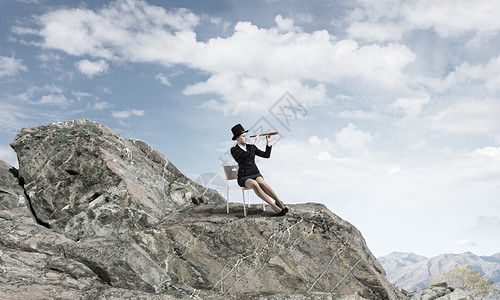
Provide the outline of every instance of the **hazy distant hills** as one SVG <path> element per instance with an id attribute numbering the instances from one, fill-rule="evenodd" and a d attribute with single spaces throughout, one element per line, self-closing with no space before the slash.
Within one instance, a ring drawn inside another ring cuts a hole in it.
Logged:
<path id="1" fill-rule="evenodd" d="M 411 253 L 394 252 L 389 255 L 377 258 L 387 273 L 387 277 L 390 282 L 408 291 L 414 291 L 427 287 L 432 276 L 442 271 L 450 270 L 459 265 L 468 265 L 482 275 L 488 275 L 494 283 L 500 286 L 500 252 L 491 256 L 478 256 L 470 252 L 466 252 L 461 254 L 444 254 L 429 258 Z"/>

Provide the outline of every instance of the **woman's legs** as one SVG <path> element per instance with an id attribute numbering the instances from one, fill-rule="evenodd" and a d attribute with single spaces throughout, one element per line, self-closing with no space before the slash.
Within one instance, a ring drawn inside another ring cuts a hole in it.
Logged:
<path id="1" fill-rule="evenodd" d="M 273 199 L 274 199 L 279 206 L 280 208 L 284 209 L 285 207 L 285 206 L 281 200 L 278 197 L 271 187 L 264 181 L 263 177 L 257 177 L 256 180 L 263 191 Z"/>
<path id="2" fill-rule="evenodd" d="M 278 213 L 281 212 L 281 208 L 271 201 L 266 193 L 261 187 L 259 183 L 256 180 L 252 179 L 247 179 L 245 182 L 245 186 L 248 188 L 253 189 L 257 196 L 266 202 L 272 207 L 274 211 Z"/>

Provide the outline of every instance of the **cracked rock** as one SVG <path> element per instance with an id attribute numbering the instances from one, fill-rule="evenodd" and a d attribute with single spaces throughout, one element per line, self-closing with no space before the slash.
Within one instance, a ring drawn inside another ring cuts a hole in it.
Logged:
<path id="1" fill-rule="evenodd" d="M 206 195 L 211 203 L 223 203 L 224 199 L 215 191 L 209 190 L 186 177 L 167 159 L 160 153 L 141 141 L 122 138 L 117 133 L 98 123 L 82 119 L 72 121 L 61 122 L 38 127 L 21 129 L 11 145 L 17 154 L 19 162 L 19 175 L 25 183 L 24 187 L 31 201 L 34 215 L 49 227 L 75 240 L 86 237 L 101 236 L 115 236 L 132 229 L 144 229 L 156 224 L 174 210 L 200 203 L 201 195 Z"/>

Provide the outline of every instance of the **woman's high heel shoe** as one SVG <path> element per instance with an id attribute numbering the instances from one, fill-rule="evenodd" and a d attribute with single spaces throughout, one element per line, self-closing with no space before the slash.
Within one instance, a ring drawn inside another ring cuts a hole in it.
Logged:
<path id="1" fill-rule="evenodd" d="M 284 211 L 282 210 L 286 211 L 285 214 L 289 212 L 287 211 L 289 211 L 287 207 L 286 206 L 281 210 Z M 275 204 L 279 207 L 281 208 L 277 201 L 275 201 Z"/>
<path id="2" fill-rule="evenodd" d="M 278 214 L 278 216 L 282 216 L 286 215 L 287 211 L 286 209 L 282 209 Z"/>

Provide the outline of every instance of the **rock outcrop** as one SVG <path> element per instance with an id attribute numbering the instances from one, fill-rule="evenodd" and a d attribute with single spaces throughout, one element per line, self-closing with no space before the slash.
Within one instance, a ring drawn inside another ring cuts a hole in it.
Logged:
<path id="1" fill-rule="evenodd" d="M 159 222 L 172 211 L 198 203 L 206 202 L 223 203 L 224 199 L 217 193 L 195 183 L 180 173 L 174 165 L 160 153 L 141 141 L 124 139 L 112 130 L 96 122 L 81 119 L 73 121 L 56 123 L 38 127 L 21 129 L 11 145 L 17 154 L 19 163 L 19 174 L 38 222 L 75 240 L 85 237 L 104 236 L 116 236 L 133 229 L 147 228 Z"/>
<path id="2" fill-rule="evenodd" d="M 408 300 L 468 300 L 473 300 L 473 298 L 467 295 L 467 293 L 463 291 L 458 289 L 454 289 L 450 287 L 445 283 L 433 285 L 429 287 L 410 294 L 408 296 Z"/>
<path id="3" fill-rule="evenodd" d="M 247 218 L 241 218 L 241 205 L 233 204 L 231 210 L 237 213 L 226 215 L 224 205 L 206 204 L 173 213 L 157 227 L 141 230 L 131 230 L 117 239 L 103 238 L 82 239 L 77 242 L 67 238 L 62 234 L 37 224 L 30 218 L 22 218 L 3 210 L 0 214 L 2 263 L 7 287 L 2 289 L 6 295 L 28 295 L 34 288 L 46 292 L 45 296 L 54 295 L 53 289 L 73 295 L 80 290 L 93 294 L 105 287 L 170 296 L 176 292 L 178 296 L 197 295 L 202 299 L 212 297 L 226 299 L 263 299 L 267 295 L 283 295 L 295 295 L 299 300 L 314 296 L 327 298 L 358 297 L 352 299 L 399 299 L 398 293 L 388 282 L 356 229 L 327 210 L 324 206 L 317 204 L 292 205 L 293 213 L 285 218 L 278 218 L 271 212 L 264 213 L 256 206 L 251 208 Z"/>
<path id="4" fill-rule="evenodd" d="M 20 170 L 0 163 L 0 236 L 0 299 L 284 299 L 338 299 L 349 300 L 406 299 L 408 294 L 390 284 L 383 269 L 369 250 L 360 232 L 353 226 L 328 210 L 324 205 L 311 203 L 290 205 L 290 213 L 283 218 L 270 211 L 262 212 L 259 204 L 249 208 L 248 217 L 242 218 L 242 204 L 230 203 L 231 213 L 227 215 L 224 199 L 217 193 L 193 182 L 180 173 L 165 157 L 142 142 L 124 139 L 100 124 L 84 120 L 77 120 L 21 130 L 12 145 L 18 155 Z"/>
<path id="5" fill-rule="evenodd" d="M 397 295 L 392 286 L 386 279 L 383 270 L 368 249 L 361 235 L 357 229 L 331 212 L 323 205 L 311 203 L 291 206 L 291 213 L 285 218 L 279 218 L 272 212 L 254 214 L 244 219 L 236 219 L 225 215 L 224 207 L 206 205 L 171 214 L 161 225 L 151 229 L 130 232 L 131 238 L 159 265 L 167 270 L 168 276 L 173 283 L 183 283 L 198 289 L 210 289 L 225 295 L 242 295 L 254 291 L 265 293 L 288 292 L 327 292 L 339 298 L 344 295 L 358 295 L 366 299 L 396 299 Z"/>

